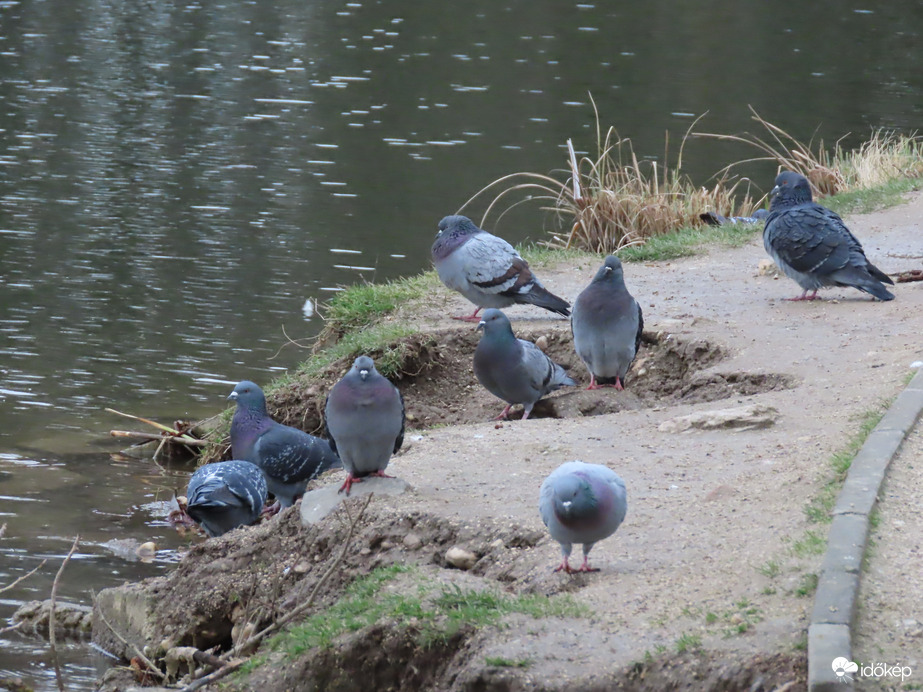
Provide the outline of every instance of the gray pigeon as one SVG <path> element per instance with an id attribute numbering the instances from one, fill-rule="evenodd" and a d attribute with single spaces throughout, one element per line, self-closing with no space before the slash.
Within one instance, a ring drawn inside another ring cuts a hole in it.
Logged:
<path id="1" fill-rule="evenodd" d="M 341 466 L 336 453 L 327 441 L 292 427 L 279 424 L 267 414 L 265 395 L 259 386 L 250 381 L 241 381 L 227 398 L 236 402 L 236 409 L 230 427 L 231 453 L 234 458 L 249 461 L 260 467 L 266 477 L 268 489 L 276 498 L 276 502 L 268 511 L 274 513 L 293 504 L 296 497 L 304 493 L 307 483 L 325 470 Z"/>
<path id="2" fill-rule="evenodd" d="M 459 215 L 445 216 L 439 223 L 439 230 L 432 248 L 432 259 L 440 279 L 447 287 L 460 293 L 477 306 L 471 316 L 453 318 L 468 321 L 476 321 L 478 312 L 483 308 L 503 308 L 518 303 L 532 304 L 567 317 L 569 313 L 569 303 L 547 291 L 531 271 L 527 263 L 508 242 L 477 227 L 469 218 Z"/>
<path id="3" fill-rule="evenodd" d="M 893 284 L 893 280 L 868 261 L 859 242 L 836 213 L 812 201 L 810 185 L 805 177 L 792 171 L 784 171 L 776 177 L 769 217 L 766 221 L 763 234 L 765 249 L 787 276 L 797 282 L 804 290 L 801 296 L 790 300 L 814 300 L 820 287 L 847 286 L 857 288 L 885 302 L 895 297 L 881 283 Z M 807 296 L 809 289 L 814 292 Z"/>
<path id="4" fill-rule="evenodd" d="M 566 373 L 562 367 L 554 362 L 532 343 L 515 337 L 508 318 L 499 310 L 492 308 L 485 310 L 477 328 L 484 332 L 476 348 L 473 361 L 474 371 L 479 382 L 490 392 L 509 403 L 495 420 L 506 419 L 513 404 L 522 404 L 524 408 L 522 419 L 527 419 L 535 403 L 547 394 L 564 386 L 576 384 Z"/>
<path id="5" fill-rule="evenodd" d="M 589 389 L 597 389 L 609 383 L 618 390 L 623 390 L 624 379 L 640 347 L 643 325 L 642 308 L 626 289 L 621 261 L 617 257 L 609 255 L 588 286 L 580 293 L 574 304 L 571 322 L 575 350 L 586 365 L 591 375 Z"/>
<path id="6" fill-rule="evenodd" d="M 330 391 L 325 406 L 326 429 L 332 446 L 339 454 L 348 475 L 340 490 L 349 495 L 351 485 L 366 476 L 390 477 L 383 473 L 392 455 L 398 451 L 403 443 L 405 418 L 403 398 L 399 390 L 376 370 L 373 360 L 367 356 L 360 356 L 355 360 L 351 369 Z"/>
<path id="7" fill-rule="evenodd" d="M 539 508 L 542 519 L 552 537 L 560 544 L 563 560 L 554 571 L 564 570 L 569 573 L 599 571 L 588 566 L 588 555 L 594 544 L 612 535 L 624 520 L 627 510 L 627 500 L 625 484 L 619 476 L 606 466 L 573 461 L 562 464 L 546 478 L 540 489 Z M 584 561 L 579 569 L 573 569 L 568 562 L 574 542 L 583 544 Z"/>
<path id="8" fill-rule="evenodd" d="M 187 514 L 212 537 L 219 536 L 237 527 L 252 524 L 259 518 L 266 499 L 267 485 L 262 471 L 255 465 L 246 461 L 234 460 L 207 464 L 197 469 L 190 479 L 187 490 Z"/>

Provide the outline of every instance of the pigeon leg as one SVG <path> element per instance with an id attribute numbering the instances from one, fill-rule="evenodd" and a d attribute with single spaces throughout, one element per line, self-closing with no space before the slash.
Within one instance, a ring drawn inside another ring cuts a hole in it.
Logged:
<path id="1" fill-rule="evenodd" d="M 261 513 L 261 517 L 269 518 L 273 516 L 278 513 L 281 509 L 281 503 L 278 499 L 274 504 L 264 507 Z"/>
<path id="2" fill-rule="evenodd" d="M 338 492 L 343 492 L 345 488 L 345 491 L 346 496 L 349 496 L 350 491 L 351 487 L 354 483 L 358 483 L 362 481 L 362 478 L 355 477 L 351 474 L 348 474 L 346 479 L 343 484 L 340 488 Z"/>
<path id="3" fill-rule="evenodd" d="M 512 405 L 508 404 L 498 416 L 492 420 L 506 420 Z"/>
<path id="4" fill-rule="evenodd" d="M 477 315 L 481 308 L 479 305 L 472 314 L 468 316 L 454 316 L 450 318 L 452 319 L 461 321 L 476 322 L 480 319 Z"/>
<path id="5" fill-rule="evenodd" d="M 597 384 L 595 378 L 595 374 L 591 373 L 591 380 L 587 390 L 592 390 L 599 389 L 603 388 L 603 385 Z"/>
<path id="6" fill-rule="evenodd" d="M 613 385 L 617 391 L 623 391 L 624 387 L 619 377 L 617 375 L 615 384 Z"/>
<path id="7" fill-rule="evenodd" d="M 369 474 L 369 476 L 375 476 L 385 478 L 393 478 L 395 477 L 384 473 L 384 472 L 380 470 Z"/>
<path id="8" fill-rule="evenodd" d="M 573 569 L 569 564 L 568 559 L 565 555 L 560 565 L 553 570 L 555 573 L 563 570 L 569 574 L 575 573 L 577 570 Z"/>
<path id="9" fill-rule="evenodd" d="M 572 571 L 581 572 L 596 572 L 600 571 L 600 568 L 593 568 L 589 567 L 588 562 L 588 558 L 585 554 L 583 563 L 579 569 Z"/>
<path id="10" fill-rule="evenodd" d="M 784 300 L 795 302 L 800 301 L 812 301 L 817 299 L 817 294 L 818 290 L 816 289 L 812 292 L 811 296 L 807 296 L 807 288 L 801 296 L 793 298 L 785 299 Z"/>

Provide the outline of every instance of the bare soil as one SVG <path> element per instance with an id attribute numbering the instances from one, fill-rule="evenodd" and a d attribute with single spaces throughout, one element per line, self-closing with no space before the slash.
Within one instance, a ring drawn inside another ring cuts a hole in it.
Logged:
<path id="1" fill-rule="evenodd" d="M 555 393 L 526 421 L 492 422 L 504 404 L 479 387 L 472 374 L 473 326 L 448 319 L 471 311 L 464 298 L 441 290 L 388 318 L 414 321 L 428 334 L 415 342 L 402 387 L 412 430 L 388 469 L 413 486 L 401 497 L 375 499 L 343 569 L 321 594 L 321 604 L 331 603 L 349 580 L 375 566 L 410 561 L 450 580 L 460 572 L 446 568 L 445 550 L 456 544 L 477 554 L 478 562 L 467 577 L 517 593 L 570 594 L 592 611 L 592 617 L 565 621 L 508 618 L 503 627 L 461 632 L 441 649 L 427 652 L 413 645 L 412 632 L 381 624 L 341 639 L 334 649 L 293 659 L 276 654 L 239 689 L 323 689 L 310 681 L 328 680 L 331 689 L 599 690 L 606 689 L 739 690 L 804 689 L 806 627 L 812 601 L 811 578 L 822 561 L 813 536 L 825 537 L 828 525 L 810 523 L 803 510 L 831 476 L 827 459 L 846 443 L 864 413 L 895 396 L 923 347 L 923 283 L 901 283 L 892 302 L 878 303 L 853 289 L 833 289 L 817 302 L 785 302 L 801 292 L 792 281 L 757 274 L 763 248 L 757 236 L 749 245 L 673 261 L 626 265 L 626 284 L 642 305 L 648 332 L 624 392 L 584 389 L 588 376 L 572 351 L 568 323 L 529 305 L 507 310 L 518 336 L 547 341 L 547 350 L 581 385 Z M 154 585 L 163 597 L 162 629 L 177 642 L 227 645 L 236 601 L 268 618 L 304 598 L 346 532 L 339 520 L 306 530 L 293 509 L 276 520 L 198 545 L 173 573 Z M 608 465 L 626 479 L 629 514 L 616 535 L 594 547 L 591 559 L 601 572 L 570 576 L 550 571 L 559 561 L 558 546 L 546 535 L 537 511 L 538 486 L 555 467 L 572 459 Z M 923 267 L 923 243 L 917 222 L 923 215 L 923 196 L 916 194 L 902 207 L 846 219 L 872 261 L 889 274 Z M 770 405 L 780 412 L 775 425 L 763 429 L 662 432 L 659 425 L 680 415 L 753 403 Z M 339 362 L 319 381 L 296 383 L 269 402 L 277 419 L 316 431 L 325 392 L 349 365 Z M 597 261 L 532 267 L 549 289 L 572 300 L 598 269 Z M 491 667 L 485 659 L 529 660 L 524 667 Z"/>

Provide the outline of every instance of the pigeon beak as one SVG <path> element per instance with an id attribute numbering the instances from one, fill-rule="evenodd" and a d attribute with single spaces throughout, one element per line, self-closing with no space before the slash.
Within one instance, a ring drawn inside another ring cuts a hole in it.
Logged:
<path id="1" fill-rule="evenodd" d="M 369 370 L 364 369 L 360 369 L 359 372 L 360 377 L 364 382 L 367 378 L 369 373 Z"/>
<path id="2" fill-rule="evenodd" d="M 476 328 L 476 331 L 480 331 L 484 329 L 486 324 L 484 320 L 481 320 L 478 324 Z"/>
<path id="3" fill-rule="evenodd" d="M 238 398 L 238 393 L 235 391 L 233 391 L 228 395 L 227 400 L 236 401 Z"/>
<path id="4" fill-rule="evenodd" d="M 777 185 L 771 190 L 770 195 L 770 197 L 773 197 L 780 192 L 781 188 Z"/>

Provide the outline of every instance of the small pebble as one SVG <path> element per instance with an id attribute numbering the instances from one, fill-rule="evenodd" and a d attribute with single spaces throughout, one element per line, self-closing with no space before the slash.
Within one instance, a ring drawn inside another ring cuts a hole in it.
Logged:
<path id="1" fill-rule="evenodd" d="M 445 555 L 445 559 L 448 564 L 459 569 L 468 570 L 473 567 L 477 560 L 477 556 L 473 553 L 457 546 L 454 546 L 447 551 Z"/>
<path id="2" fill-rule="evenodd" d="M 421 537 L 415 533 L 409 533 L 404 536 L 402 543 L 405 547 L 409 549 L 414 550 L 422 546 L 423 542 Z"/>

